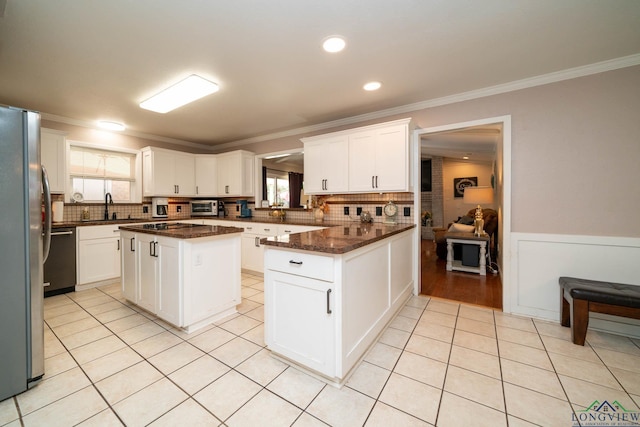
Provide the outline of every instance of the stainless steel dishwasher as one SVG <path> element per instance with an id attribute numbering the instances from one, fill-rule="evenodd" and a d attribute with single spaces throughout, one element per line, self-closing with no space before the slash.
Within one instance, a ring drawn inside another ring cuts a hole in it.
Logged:
<path id="1" fill-rule="evenodd" d="M 64 228 L 54 228 L 51 233 L 51 241 L 49 257 L 44 265 L 44 296 L 46 297 L 74 291 L 76 283 L 76 231 L 75 227 Z"/>

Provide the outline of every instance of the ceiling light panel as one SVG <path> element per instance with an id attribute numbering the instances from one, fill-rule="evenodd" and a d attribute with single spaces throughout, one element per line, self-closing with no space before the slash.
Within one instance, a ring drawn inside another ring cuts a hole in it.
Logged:
<path id="1" fill-rule="evenodd" d="M 194 74 L 153 96 L 140 104 L 141 108 L 160 113 L 166 113 L 210 94 L 219 91 L 219 85 Z"/>

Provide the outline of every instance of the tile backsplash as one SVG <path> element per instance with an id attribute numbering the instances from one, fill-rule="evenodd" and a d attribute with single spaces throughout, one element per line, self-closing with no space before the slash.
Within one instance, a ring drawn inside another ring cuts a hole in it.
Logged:
<path id="1" fill-rule="evenodd" d="M 414 223 L 413 193 L 370 193 L 366 194 L 349 194 L 326 196 L 313 196 L 318 200 L 324 201 L 328 207 L 328 213 L 324 213 L 324 221 L 359 221 L 358 207 L 371 213 L 374 222 L 381 222 L 385 219 L 383 215 L 376 215 L 389 200 L 393 200 L 398 206 L 397 222 L 405 224 Z M 151 206 L 151 198 L 144 198 L 143 203 L 117 204 L 109 205 L 110 219 L 115 211 L 117 219 L 152 219 Z M 104 216 L 104 203 L 64 203 L 63 222 L 74 222 L 81 221 L 83 208 L 89 208 L 90 220 L 101 220 Z M 191 217 L 189 198 L 169 198 L 169 220 L 186 219 Z M 287 218 L 294 220 L 314 220 L 314 214 L 312 210 L 287 210 Z M 270 210 L 256 210 L 253 202 L 249 200 L 249 206 L 252 210 L 252 216 L 257 219 L 269 219 Z M 227 217 L 232 218 L 236 216 L 235 207 L 235 201 L 226 201 Z M 64 201 L 64 197 L 60 195 L 52 195 L 52 201 Z M 349 214 L 345 216 L 345 208 L 349 209 Z M 409 216 L 405 216 L 405 209 L 408 209 Z M 143 212 L 146 206 L 148 212 Z"/>

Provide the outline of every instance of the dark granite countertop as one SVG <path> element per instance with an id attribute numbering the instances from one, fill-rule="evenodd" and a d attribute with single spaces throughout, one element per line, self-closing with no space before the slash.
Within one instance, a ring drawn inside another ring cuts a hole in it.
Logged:
<path id="1" fill-rule="evenodd" d="M 245 230 L 237 227 L 217 226 L 181 223 L 158 223 L 146 225 L 123 225 L 119 227 L 120 230 L 151 234 L 180 239 L 187 239 L 216 236 L 237 233 L 241 233 Z"/>
<path id="2" fill-rule="evenodd" d="M 405 224 L 391 225 L 379 223 L 372 223 L 366 224 L 353 222 L 336 225 L 326 229 L 280 236 L 270 237 L 261 239 L 261 243 L 270 246 L 274 246 L 287 249 L 293 249 L 334 254 L 343 254 L 375 242 L 414 228 L 416 224 Z"/>

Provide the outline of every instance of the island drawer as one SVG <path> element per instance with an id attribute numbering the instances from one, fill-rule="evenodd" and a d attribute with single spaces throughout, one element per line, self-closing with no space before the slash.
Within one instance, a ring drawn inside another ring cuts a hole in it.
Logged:
<path id="1" fill-rule="evenodd" d="M 334 282 L 334 259 L 330 256 L 317 255 L 305 252 L 286 251 L 268 248 L 265 255 L 265 265 L 268 269 L 281 272 L 315 279 L 330 282 Z"/>

